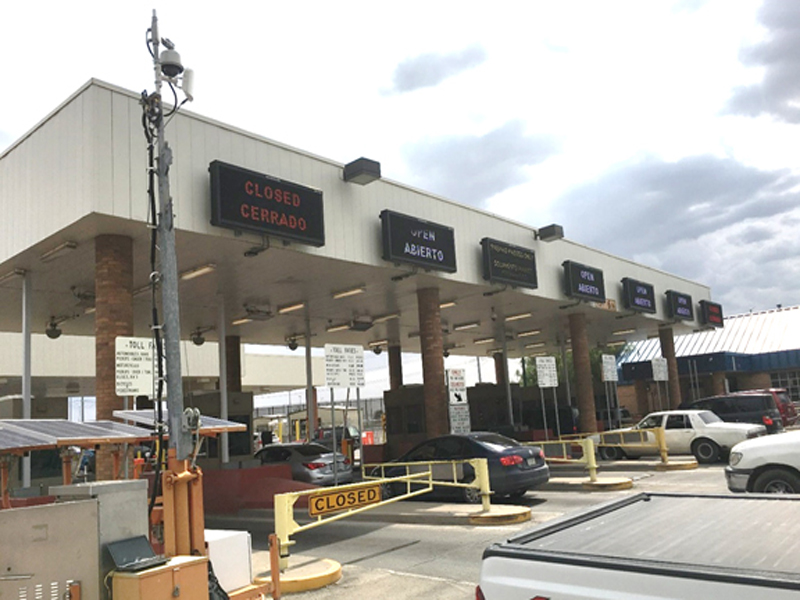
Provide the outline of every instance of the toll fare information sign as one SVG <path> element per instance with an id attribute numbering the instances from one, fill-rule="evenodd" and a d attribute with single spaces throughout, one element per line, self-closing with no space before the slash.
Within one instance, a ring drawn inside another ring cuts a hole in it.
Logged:
<path id="1" fill-rule="evenodd" d="M 380 484 L 342 491 L 327 492 L 311 495 L 308 503 L 309 511 L 309 516 L 313 517 L 356 508 L 381 502 Z"/>
<path id="2" fill-rule="evenodd" d="M 543 357 L 536 357 L 536 365 L 538 385 L 541 388 L 558 388 L 558 375 L 555 357 L 549 356 Z"/>
<path id="3" fill-rule="evenodd" d="M 364 366 L 363 347 L 358 345 L 347 345 L 325 344 L 325 353 L 326 386 L 336 388 L 364 387 L 365 383 L 364 374 Z"/>
<path id="4" fill-rule="evenodd" d="M 115 341 L 115 365 L 116 381 L 115 388 L 117 396 L 151 396 L 154 388 L 154 344 L 151 338 L 117 337 Z"/>

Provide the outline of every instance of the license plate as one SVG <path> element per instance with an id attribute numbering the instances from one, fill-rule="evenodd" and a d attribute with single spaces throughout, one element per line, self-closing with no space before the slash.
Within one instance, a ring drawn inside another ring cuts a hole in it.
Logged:
<path id="1" fill-rule="evenodd" d="M 536 465 L 537 459 L 534 457 L 529 457 L 527 460 L 527 464 L 528 466 L 532 466 Z"/>

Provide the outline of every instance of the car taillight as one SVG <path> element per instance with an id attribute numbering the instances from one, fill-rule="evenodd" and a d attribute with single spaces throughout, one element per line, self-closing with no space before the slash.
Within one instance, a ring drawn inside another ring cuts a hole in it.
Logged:
<path id="1" fill-rule="evenodd" d="M 772 418 L 766 415 L 765 414 L 762 418 L 763 423 L 768 426 L 772 426 L 774 423 Z"/>
<path id="2" fill-rule="evenodd" d="M 303 463 L 304 466 L 309 469 L 312 470 L 323 468 L 326 466 L 324 463 L 318 462 L 310 462 L 308 463 Z"/>
<path id="3" fill-rule="evenodd" d="M 476 586 L 475 595 L 475 600 L 485 600 L 485 597 L 480 587 L 481 586 Z"/>
<path id="4" fill-rule="evenodd" d="M 520 464 L 523 462 L 523 458 L 518 455 L 510 455 L 506 456 L 502 456 L 500 459 L 501 464 L 504 466 L 511 466 Z"/>
<path id="5" fill-rule="evenodd" d="M 540 448 L 539 450 L 538 457 L 542 459 L 543 461 L 545 458 L 545 454 L 544 450 Z"/>

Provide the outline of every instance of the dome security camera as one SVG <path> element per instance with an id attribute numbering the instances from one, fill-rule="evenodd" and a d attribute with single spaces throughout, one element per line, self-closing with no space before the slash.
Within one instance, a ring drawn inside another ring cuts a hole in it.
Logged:
<path id="1" fill-rule="evenodd" d="M 204 344 L 205 340 L 204 336 L 201 333 L 197 332 L 193 334 L 191 338 L 194 345 L 198 346 L 202 346 Z"/>
<path id="2" fill-rule="evenodd" d="M 449 350 L 445 349 L 443 353 L 444 358 L 448 358 L 450 355 L 450 354 Z"/>
<path id="3" fill-rule="evenodd" d="M 296 339 L 293 338 L 288 341 L 288 347 L 291 351 L 295 351 L 298 347 L 298 344 Z"/>
<path id="4" fill-rule="evenodd" d="M 56 339 L 60 337 L 63 331 L 58 327 L 58 325 L 54 319 L 51 319 L 46 329 L 45 333 L 49 339 Z"/>
<path id="5" fill-rule="evenodd" d="M 373 351 L 376 355 L 380 355 L 382 352 L 382 347 L 378 345 L 373 347 Z"/>
<path id="6" fill-rule="evenodd" d="M 169 48 L 161 52 L 160 59 L 161 69 L 162 73 L 168 77 L 173 78 L 181 74 L 184 70 L 179 53 L 171 48 Z"/>

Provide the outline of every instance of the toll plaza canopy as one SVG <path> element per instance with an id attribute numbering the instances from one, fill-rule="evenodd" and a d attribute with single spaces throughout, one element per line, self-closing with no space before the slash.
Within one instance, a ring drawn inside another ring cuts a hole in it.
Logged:
<path id="1" fill-rule="evenodd" d="M 683 333 L 703 327 L 699 302 L 711 300 L 708 287 L 565 240 L 558 227 L 533 228 L 382 178 L 378 163 L 364 158 L 345 165 L 182 110 L 169 121 L 165 135 L 175 157 L 169 173 L 175 216 L 182 339 L 200 330 L 213 341 L 223 313 L 227 331 L 245 342 L 303 346 L 307 335 L 315 348 L 327 343 L 396 346 L 411 352 L 420 352 L 419 289 L 437 288 L 444 349 L 454 354 L 483 355 L 495 353 L 504 339 L 509 357 L 556 351 L 570 340 L 566 317 L 575 312 L 585 313 L 587 336 L 593 345 L 654 336 L 662 324 Z M 133 308 L 131 335 L 149 336 L 151 323 L 147 153 L 139 95 L 92 79 L 0 156 L 0 199 L 4 212 L 0 242 L 0 331 L 22 331 L 23 286 L 29 281 L 31 331 L 43 333 L 54 323 L 67 334 L 96 335 L 95 297 L 108 274 L 95 251 L 102 237 L 117 236 L 132 240 L 131 281 Z"/>

